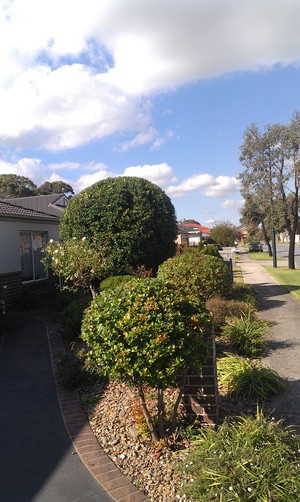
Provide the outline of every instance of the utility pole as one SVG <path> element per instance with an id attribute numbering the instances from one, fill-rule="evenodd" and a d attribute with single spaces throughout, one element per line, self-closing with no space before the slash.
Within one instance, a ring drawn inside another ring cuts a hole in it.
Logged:
<path id="1" fill-rule="evenodd" d="M 270 201 L 271 203 L 271 211 L 272 231 L 272 252 L 273 264 L 273 268 L 277 268 L 277 262 L 276 241 L 276 235 L 274 227 L 274 220 L 273 199 L 273 187 L 272 170 L 272 166 L 270 160 L 269 163 L 269 174 L 271 197 Z"/>
<path id="2" fill-rule="evenodd" d="M 276 235 L 275 231 L 274 226 L 272 226 L 272 246 L 273 268 L 277 268 L 277 260 L 276 243 Z M 272 225 L 273 225 L 273 221 L 272 220 Z"/>

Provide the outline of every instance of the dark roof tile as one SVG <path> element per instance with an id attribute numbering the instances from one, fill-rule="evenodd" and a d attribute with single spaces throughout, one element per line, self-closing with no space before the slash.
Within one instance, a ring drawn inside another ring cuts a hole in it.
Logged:
<path id="1" fill-rule="evenodd" d="M 0 200 L 0 216 L 23 217 L 28 217 L 38 219 L 48 219 L 55 221 L 59 221 L 57 216 L 30 209 L 25 208 L 21 206 L 4 201 L 5 200 Z"/>
<path id="2" fill-rule="evenodd" d="M 35 196 L 27 197 L 6 199 L 2 199 L 3 202 L 6 202 L 12 205 L 16 205 L 24 208 L 34 210 L 32 211 L 42 212 L 53 216 L 60 217 L 62 216 L 68 202 L 67 197 L 63 194 L 52 194 L 48 195 Z"/>

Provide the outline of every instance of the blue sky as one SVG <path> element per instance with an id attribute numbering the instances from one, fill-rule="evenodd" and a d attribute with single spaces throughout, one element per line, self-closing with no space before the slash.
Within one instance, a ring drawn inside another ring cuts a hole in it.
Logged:
<path id="1" fill-rule="evenodd" d="M 288 123 L 295 110 L 300 110 L 300 31 L 298 27 L 300 16 L 300 0 L 100 0 L 5 0 L 0 3 L 0 174 L 12 173 L 29 177 L 38 185 L 46 181 L 64 180 L 73 186 L 76 193 L 95 182 L 110 176 L 141 176 L 159 185 L 171 198 L 179 220 L 193 218 L 208 226 L 226 220 L 238 225 L 242 203 L 237 176 L 242 169 L 239 160 L 239 150 L 245 130 L 254 121 L 262 130 L 267 123 Z"/>

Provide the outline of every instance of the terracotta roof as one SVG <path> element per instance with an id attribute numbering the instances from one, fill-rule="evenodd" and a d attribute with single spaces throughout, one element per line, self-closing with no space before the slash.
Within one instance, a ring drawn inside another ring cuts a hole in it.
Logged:
<path id="1" fill-rule="evenodd" d="M 2 199 L 2 201 L 10 204 L 18 206 L 35 211 L 58 217 L 62 216 L 67 205 L 68 201 L 67 197 L 63 194 L 52 194 L 48 195 L 35 196 L 27 197 L 6 199 Z"/>
<path id="2" fill-rule="evenodd" d="M 179 224 L 179 229 L 187 231 L 189 229 L 195 229 L 200 231 L 203 233 L 210 233 L 211 231 L 211 229 L 203 226 L 198 223 L 186 223 L 184 222 Z"/>
<path id="3" fill-rule="evenodd" d="M 56 216 L 45 213 L 39 211 L 35 211 L 31 209 L 28 209 L 18 205 L 9 203 L 0 199 L 0 216 L 19 217 L 27 217 L 36 219 L 40 219 L 58 221 L 58 217 Z"/>

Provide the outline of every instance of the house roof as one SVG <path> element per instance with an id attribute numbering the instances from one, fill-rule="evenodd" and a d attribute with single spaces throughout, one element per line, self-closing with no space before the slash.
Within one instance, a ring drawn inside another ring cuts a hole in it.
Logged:
<path id="1" fill-rule="evenodd" d="M 68 198 L 63 194 L 52 194 L 48 195 L 44 195 L 25 197 L 20 198 L 2 199 L 2 202 L 8 203 L 11 205 L 17 206 L 34 211 L 47 214 L 51 216 L 61 217 L 68 203 Z"/>
<path id="2" fill-rule="evenodd" d="M 208 234 L 211 232 L 211 229 L 203 226 L 198 223 L 190 223 L 182 222 L 184 223 L 179 223 L 178 228 L 179 226 L 179 231 L 184 233 L 193 231 L 199 231 L 203 233 Z"/>
<path id="3" fill-rule="evenodd" d="M 31 209 L 28 209 L 18 205 L 9 203 L 9 202 L 0 199 L 0 217 L 5 216 L 17 218 L 18 217 L 23 217 L 36 219 L 47 220 L 58 221 L 58 217 L 54 215 L 47 214 L 40 211 L 36 211 Z"/>

